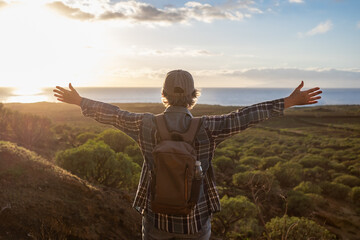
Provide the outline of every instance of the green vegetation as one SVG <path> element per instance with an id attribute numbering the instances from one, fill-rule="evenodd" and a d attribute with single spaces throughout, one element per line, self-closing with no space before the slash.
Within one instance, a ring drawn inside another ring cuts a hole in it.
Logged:
<path id="1" fill-rule="evenodd" d="M 255 126 L 221 143 L 218 147 L 213 160 L 215 175 L 222 203 L 222 211 L 213 216 L 213 237 L 221 239 L 305 239 L 311 238 L 316 239 L 357 239 L 360 218 L 360 105 L 352 106 L 329 106 L 298 108 L 293 108 L 286 111 L 285 117 L 272 119 Z M 79 109 L 62 104 L 40 103 L 36 104 L 8 104 L 4 107 L 0 105 L 0 139 L 9 140 L 33 150 L 88 181 L 128 191 L 133 194 L 143 160 L 138 147 L 132 140 L 119 131 L 86 118 L 82 117 Z M 119 104 L 123 109 L 136 112 L 147 112 L 160 113 L 164 108 L 158 104 Z M 221 114 L 237 108 L 229 107 L 198 105 L 192 112 L 196 116 L 204 114 Z M 38 126 L 29 124 L 29 129 L 35 129 L 34 133 L 24 130 L 16 134 L 11 122 L 15 114 L 19 120 L 18 125 L 48 117 L 52 120 L 49 124 L 46 119 Z M 28 141 L 26 136 L 38 132 L 37 127 L 46 134 L 36 134 L 41 141 Z M 33 118 L 13 112 L 15 109 L 39 114 Z M 23 170 L 14 168 L 8 170 L 7 175 L 20 176 Z"/>

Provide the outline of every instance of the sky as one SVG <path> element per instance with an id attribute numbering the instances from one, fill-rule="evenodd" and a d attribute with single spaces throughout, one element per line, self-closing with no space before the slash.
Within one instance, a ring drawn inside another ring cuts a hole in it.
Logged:
<path id="1" fill-rule="evenodd" d="M 8 1 L 0 0 L 0 87 L 21 87 L 29 90 L 41 87 L 65 86 L 70 82 L 76 87 L 161 87 L 166 73 L 174 69 L 185 69 L 193 75 L 196 87 L 226 87 L 291 88 L 296 87 L 303 79 L 306 86 L 318 86 L 324 88 L 360 88 L 360 0 L 199 0 L 195 1 L 137 0 L 114 1 L 106 0 L 28 0 Z"/>

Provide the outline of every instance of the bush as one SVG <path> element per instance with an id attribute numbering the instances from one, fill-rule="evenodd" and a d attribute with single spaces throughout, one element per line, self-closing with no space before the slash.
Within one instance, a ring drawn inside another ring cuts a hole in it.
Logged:
<path id="1" fill-rule="evenodd" d="M 351 198 L 354 203 L 355 204 L 360 207 L 360 187 L 353 187 L 350 194 Z"/>
<path id="2" fill-rule="evenodd" d="M 133 163 L 129 157 L 122 153 L 116 153 L 107 145 L 101 141 L 97 141 L 89 140 L 88 142 L 78 147 L 58 152 L 56 155 L 56 161 L 59 166 L 84 179 L 90 182 L 97 183 L 112 187 L 127 189 L 133 189 L 136 185 L 137 179 L 140 172 L 140 168 L 137 164 Z"/>
<path id="3" fill-rule="evenodd" d="M 312 168 L 316 166 L 320 166 L 321 167 L 326 168 L 328 163 L 328 160 L 320 156 L 311 154 L 307 154 L 307 155 L 300 159 L 299 163 L 305 168 Z"/>
<path id="4" fill-rule="evenodd" d="M 360 186 L 360 178 L 358 178 L 358 177 L 346 174 L 339 176 L 334 179 L 335 184 L 336 183 L 340 183 L 346 185 L 350 187 Z"/>
<path id="5" fill-rule="evenodd" d="M 336 236 L 330 233 L 327 229 L 313 221 L 303 217 L 300 218 L 296 217 L 291 217 L 285 216 L 281 218 L 277 217 L 272 219 L 266 223 L 266 228 L 268 231 L 271 239 L 284 239 L 299 240 L 308 239 L 327 240 L 336 239 Z"/>
<path id="6" fill-rule="evenodd" d="M 109 146 L 116 152 L 124 152 L 125 148 L 130 145 L 134 144 L 134 141 L 128 136 L 124 133 L 118 130 L 112 129 L 108 129 L 99 134 L 96 140 L 101 141 L 103 141 Z"/>
<path id="7" fill-rule="evenodd" d="M 311 198 L 299 191 L 289 191 L 287 195 L 287 200 L 288 208 L 287 210 L 290 215 L 301 216 L 306 216 L 310 214 L 313 210 L 314 209 L 314 205 Z"/>
<path id="8" fill-rule="evenodd" d="M 270 172 L 262 171 L 245 171 L 247 172 L 242 172 L 234 174 L 233 177 L 233 184 L 241 187 L 248 186 L 252 185 L 252 186 L 261 188 L 274 183 L 274 177 Z"/>
<path id="9" fill-rule="evenodd" d="M 89 132 L 83 132 L 85 133 L 81 133 L 76 137 L 76 141 L 80 144 L 79 145 L 85 144 L 88 140 L 93 139 L 95 139 L 97 136 L 97 134 Z"/>
<path id="10" fill-rule="evenodd" d="M 322 194 L 336 199 L 343 200 L 347 198 L 349 193 L 351 189 L 347 186 L 340 183 L 336 183 L 325 181 L 320 183 L 320 187 L 322 188 Z"/>
<path id="11" fill-rule="evenodd" d="M 140 166 L 142 166 L 143 162 L 144 161 L 143 156 L 140 149 L 137 145 L 133 144 L 134 145 L 129 145 L 125 148 L 124 153 L 128 155 L 132 160 L 132 161 L 136 163 Z"/>
<path id="12" fill-rule="evenodd" d="M 356 176 L 360 177 L 360 160 L 359 163 L 356 163 L 348 167 L 349 170 L 351 174 L 355 175 Z"/>
<path id="13" fill-rule="evenodd" d="M 313 168 L 310 168 L 304 169 L 304 176 L 306 180 L 310 180 L 316 182 L 320 180 L 327 180 L 329 178 L 329 174 L 321 167 L 317 166 Z"/>
<path id="14" fill-rule="evenodd" d="M 252 147 L 248 150 L 246 151 L 247 155 L 252 156 L 262 156 L 262 155 L 267 149 L 265 147 L 257 146 L 256 147 Z"/>
<path id="15" fill-rule="evenodd" d="M 328 205 L 328 203 L 326 199 L 322 196 L 318 194 L 312 193 L 306 193 L 305 195 L 311 198 L 314 204 L 318 206 L 319 207 L 323 208 Z"/>
<path id="16" fill-rule="evenodd" d="M 256 217 L 257 213 L 255 204 L 251 202 L 244 196 L 240 196 L 232 197 L 224 196 L 221 200 L 221 204 L 222 208 L 221 212 L 214 215 L 212 228 L 215 234 L 222 237 L 222 239 L 235 239 L 238 237 L 244 238 L 249 237 L 253 237 L 261 234 L 258 227 Z"/>
<path id="17" fill-rule="evenodd" d="M 299 184 L 299 185 L 294 188 L 295 191 L 300 191 L 304 193 L 311 193 L 320 194 L 322 190 L 321 187 L 309 181 L 304 181 Z"/>
<path id="18" fill-rule="evenodd" d="M 273 167 L 269 169 L 275 176 L 278 181 L 279 181 L 281 186 L 284 187 L 293 187 L 300 183 L 302 179 L 302 167 L 301 165 L 297 163 L 289 162 L 283 163 L 279 162 Z"/>
<path id="19" fill-rule="evenodd" d="M 262 169 L 266 169 L 274 166 L 279 162 L 284 162 L 284 159 L 281 158 L 276 156 L 270 156 L 272 157 L 268 157 L 261 159 L 261 161 L 260 165 Z"/>
<path id="20" fill-rule="evenodd" d="M 240 163 L 247 165 L 249 165 L 253 167 L 257 167 L 260 163 L 261 159 L 257 157 L 252 156 L 248 156 L 246 157 L 245 157 L 241 159 L 240 158 Z"/>

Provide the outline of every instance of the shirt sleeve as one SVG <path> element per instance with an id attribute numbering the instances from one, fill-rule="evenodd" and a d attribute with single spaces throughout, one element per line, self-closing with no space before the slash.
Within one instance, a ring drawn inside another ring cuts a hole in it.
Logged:
<path id="1" fill-rule="evenodd" d="M 134 113 L 122 110 L 118 107 L 110 104 L 92 100 L 86 98 L 82 98 L 81 105 L 82 114 L 87 117 L 90 117 L 101 123 L 112 125 L 125 133 L 137 142 L 139 142 L 139 137 L 140 129 L 142 122 L 143 118 L 146 113 Z"/>
<path id="2" fill-rule="evenodd" d="M 207 128 L 215 142 L 219 143 L 229 137 L 240 132 L 245 129 L 267 119 L 278 116 L 282 116 L 284 113 L 284 98 L 275 100 L 263 102 L 239 109 L 230 113 L 222 115 L 206 116 L 203 119 L 204 124 L 205 128 Z"/>

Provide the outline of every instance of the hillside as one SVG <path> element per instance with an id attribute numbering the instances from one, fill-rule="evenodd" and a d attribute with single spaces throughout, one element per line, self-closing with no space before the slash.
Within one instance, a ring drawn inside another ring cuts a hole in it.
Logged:
<path id="1" fill-rule="evenodd" d="M 95 186 L 50 163 L 32 152 L 9 142 L 0 141 L 0 239 L 110 239 L 139 239 L 141 231 L 140 216 L 131 207 L 131 197 L 119 190 Z"/>

